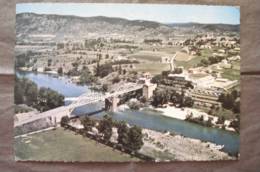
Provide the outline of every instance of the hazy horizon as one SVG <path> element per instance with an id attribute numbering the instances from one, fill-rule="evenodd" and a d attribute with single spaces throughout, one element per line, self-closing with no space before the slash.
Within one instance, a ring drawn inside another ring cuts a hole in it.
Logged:
<path id="1" fill-rule="evenodd" d="M 41 13 L 29 12 L 21 12 L 23 13 L 18 13 L 15 15 L 20 14 L 25 14 L 27 13 L 39 15 L 50 15 L 65 16 L 71 16 L 75 17 L 84 18 L 99 17 L 112 18 L 124 19 L 130 21 L 142 21 L 157 22 L 157 23 L 169 25 L 170 24 L 211 24 L 215 25 L 219 24 L 228 25 L 240 25 L 240 23 L 236 24 L 222 23 L 207 23 L 191 22 L 177 22 L 163 23 L 158 21 L 148 20 L 132 19 L 133 20 L 121 17 L 116 17 L 104 16 L 98 15 L 100 16 L 86 16 L 86 17 L 74 15 L 70 15 L 54 14 L 45 14 Z"/>
<path id="2" fill-rule="evenodd" d="M 95 3 L 23 3 L 16 5 L 16 14 L 25 13 L 45 14 L 56 15 L 68 16 L 87 17 L 95 17 L 100 16 L 114 18 L 120 18 L 130 20 L 138 20 L 151 21 L 165 24 L 180 23 L 189 23 L 212 24 L 223 24 L 240 25 L 240 11 L 238 7 L 230 6 L 220 6 L 198 5 L 185 5 L 163 4 L 129 4 Z"/>

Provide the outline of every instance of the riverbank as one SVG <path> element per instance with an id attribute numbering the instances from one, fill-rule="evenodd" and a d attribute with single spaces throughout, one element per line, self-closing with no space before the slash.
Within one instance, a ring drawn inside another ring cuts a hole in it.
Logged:
<path id="1" fill-rule="evenodd" d="M 230 120 L 225 120 L 222 125 L 220 124 L 218 124 L 218 117 L 210 115 L 209 115 L 206 113 L 197 109 L 190 108 L 184 107 L 186 108 L 175 108 L 177 107 L 167 105 L 166 107 L 162 108 L 157 108 L 150 106 L 149 108 L 156 111 L 161 112 L 161 114 L 168 117 L 175 118 L 181 120 L 187 120 L 190 118 L 194 119 L 198 119 L 201 118 L 202 120 L 202 122 L 206 122 L 210 120 L 212 126 L 214 127 L 223 129 L 223 125 L 226 126 L 224 128 L 225 130 L 235 132 L 235 129 L 229 126 L 231 122 Z"/>
<path id="2" fill-rule="evenodd" d="M 167 131 L 173 132 L 191 138 L 208 141 L 220 145 L 224 145 L 225 152 L 236 155 L 239 151 L 239 135 L 234 132 L 229 132 L 212 127 L 207 127 L 183 120 L 181 120 L 163 115 L 161 114 L 163 113 L 149 108 L 141 108 L 138 110 L 132 110 L 125 106 L 125 107 L 116 112 L 110 113 L 113 119 L 119 121 L 125 121 L 131 125 L 135 125 L 139 126 L 143 128 L 148 128 L 153 130 L 162 132 Z M 21 73 L 17 76 L 23 77 L 23 76 L 35 82 L 38 86 L 43 87 L 49 87 L 54 90 L 58 91 L 66 97 L 76 97 L 91 90 L 86 86 L 82 86 L 71 83 L 69 83 L 67 79 L 58 78 L 51 75 L 43 74 L 38 74 L 29 72 L 31 73 Z M 92 111 L 104 106 L 99 104 L 90 106 L 82 107 L 75 109 L 74 113 L 79 116 L 83 114 L 87 111 Z M 93 118 L 100 119 L 105 113 L 99 113 L 92 116 Z"/>
<path id="3" fill-rule="evenodd" d="M 180 135 L 173 135 L 168 132 L 167 133 L 163 133 L 147 129 L 143 129 L 144 139 L 144 144 L 140 151 L 142 153 L 151 156 L 156 154 L 161 156 L 156 157 L 156 161 L 168 161 L 172 160 L 185 161 L 202 161 L 225 160 L 235 160 L 238 158 L 230 156 L 226 153 L 221 151 L 222 145 L 217 145 L 213 143 L 207 142 L 202 142 L 201 140 L 184 137 Z"/>
<path id="4" fill-rule="evenodd" d="M 229 155 L 229 154 L 221 150 L 225 145 L 219 145 L 209 142 L 204 142 L 200 140 L 182 136 L 181 135 L 168 132 L 162 132 L 156 131 L 149 129 L 143 128 L 142 131 L 143 137 L 143 141 L 144 145 L 142 147 L 138 152 L 142 154 L 147 156 L 152 157 L 157 161 L 172 161 L 176 160 L 181 161 L 199 161 L 222 160 L 236 160 L 237 158 Z M 73 127 L 78 129 L 82 129 L 83 127 L 79 119 L 74 120 L 70 121 L 69 125 Z M 117 138 L 118 136 L 117 132 L 117 128 L 114 127 L 112 136 L 110 140 L 112 143 L 117 144 Z M 98 135 L 98 131 L 94 126 L 91 133 L 94 135 Z"/>

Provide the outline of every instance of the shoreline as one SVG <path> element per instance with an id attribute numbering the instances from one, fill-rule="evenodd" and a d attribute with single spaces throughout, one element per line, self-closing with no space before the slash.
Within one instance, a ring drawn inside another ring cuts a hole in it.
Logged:
<path id="1" fill-rule="evenodd" d="M 143 140 L 144 144 L 142 148 L 138 152 L 148 156 L 156 158 L 156 162 L 163 161 L 172 161 L 176 160 L 181 161 L 189 161 L 193 160 L 198 161 L 221 160 L 237 160 L 238 157 L 231 155 L 221 149 L 225 146 L 224 145 L 220 145 L 207 141 L 201 141 L 203 140 L 182 136 L 183 135 L 167 132 L 163 132 L 145 128 L 142 127 Z M 82 129 L 83 127 L 79 120 L 75 120 L 74 122 L 71 121 L 70 125 L 78 129 Z M 117 143 L 117 138 L 118 136 L 116 132 L 118 130 L 114 127 L 112 136 L 110 141 Z M 92 132 L 96 133 L 97 129 L 92 128 Z"/>
<path id="2" fill-rule="evenodd" d="M 221 160 L 237 160 L 239 157 L 232 156 L 226 152 L 222 150 L 223 145 L 219 145 L 211 142 L 184 136 L 180 134 L 171 133 L 167 131 L 167 132 L 152 130 L 153 129 L 142 128 L 144 136 L 144 148 L 141 149 L 140 152 L 149 156 L 157 156 L 162 157 L 156 160 L 159 161 L 172 161 L 176 160 L 183 161 L 189 161 L 193 160 L 198 161 Z"/>
<path id="3" fill-rule="evenodd" d="M 166 159 L 170 157 L 175 160 L 182 161 L 203 161 L 226 160 L 237 160 L 239 157 L 232 156 L 225 152 L 221 150 L 223 147 L 214 143 L 210 142 L 204 142 L 200 140 L 182 136 L 177 134 L 172 135 L 168 132 L 164 133 L 148 129 L 143 129 L 143 134 L 147 136 L 144 139 L 144 145 L 140 151 L 150 155 L 156 152 L 153 151 L 159 152 L 166 155 L 161 159 L 157 159 L 157 161 L 170 161 Z"/>
<path id="4" fill-rule="evenodd" d="M 219 128 L 221 129 L 221 126 L 217 124 L 218 118 L 218 117 L 210 115 L 209 115 L 206 113 L 196 109 L 190 108 L 175 108 L 177 107 L 167 105 L 167 107 L 163 108 L 158 108 L 151 106 L 148 108 L 158 112 L 161 112 L 161 115 L 168 117 L 177 119 L 182 120 L 187 120 L 187 117 L 191 114 L 194 116 L 192 117 L 198 118 L 202 116 L 203 117 L 203 121 L 207 121 L 210 117 L 212 120 L 212 127 Z M 234 128 L 229 127 L 225 127 L 224 131 L 228 131 L 237 133 Z M 224 124 L 227 125 L 228 125 L 232 122 L 229 120 L 225 120 Z M 201 125 L 200 123 L 199 125 Z"/>

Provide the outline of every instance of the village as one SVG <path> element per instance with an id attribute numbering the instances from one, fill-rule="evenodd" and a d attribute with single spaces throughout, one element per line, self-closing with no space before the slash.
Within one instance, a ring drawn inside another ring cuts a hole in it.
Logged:
<path id="1" fill-rule="evenodd" d="M 239 159 L 238 141 L 240 122 L 240 41 L 239 31 L 232 29 L 214 29 L 222 26 L 217 25 L 204 26 L 168 25 L 138 21 L 126 21 L 137 22 L 137 26 L 129 27 L 129 34 L 119 30 L 113 33 L 106 31 L 95 31 L 87 32 L 80 36 L 71 34 L 36 33 L 24 34 L 18 32 L 15 50 L 16 56 L 15 117 L 14 121 L 17 159 L 32 159 L 45 160 L 52 157 L 61 158 L 65 157 L 64 161 L 74 160 L 57 148 L 58 142 L 51 137 L 62 140 L 68 147 L 72 141 L 76 146 L 88 145 L 89 149 L 74 150 L 71 146 L 68 153 L 81 158 L 77 161 L 107 161 L 109 156 L 114 156 L 114 161 L 167 161 L 178 160 L 183 161 L 230 160 Z M 57 150 L 57 156 L 48 155 L 40 156 L 39 151 L 44 149 Z M 39 14 L 20 14 L 23 18 L 42 17 Z M 98 17 L 94 20 L 103 20 L 107 22 L 108 18 Z M 82 150 L 87 156 L 79 156 Z M 22 147 L 25 151 L 19 151 Z"/>
<path id="2" fill-rule="evenodd" d="M 29 65 L 31 61 L 32 66 L 28 67 L 20 67 L 21 70 L 32 71 L 55 74 L 62 76 L 64 74 L 70 76 L 72 83 L 91 84 L 92 80 L 99 89 L 106 88 L 106 91 L 112 91 L 117 89 L 116 85 L 119 85 L 124 82 L 141 82 L 152 85 L 149 90 L 145 98 L 150 99 L 155 89 L 160 90 L 170 90 L 191 98 L 194 106 L 208 111 L 201 113 L 196 113 L 196 111 L 187 109 L 178 112 L 177 118 L 183 119 L 190 118 L 199 118 L 202 114 L 207 120 L 209 115 L 213 123 L 217 126 L 218 118 L 214 113 L 223 107 L 219 97 L 222 93 L 237 92 L 233 94 L 239 94 L 239 73 L 234 73 L 239 71 L 240 55 L 239 38 L 228 36 L 215 36 L 212 32 L 205 35 L 200 35 L 193 38 L 175 41 L 163 41 L 159 39 L 149 40 L 144 40 L 144 46 L 131 40 L 119 39 L 114 40 L 101 38 L 94 40 L 87 40 L 80 42 L 75 42 L 69 41 L 61 43 L 57 43 L 53 51 L 47 50 L 38 54 L 39 52 L 30 56 Z M 230 117 L 222 116 L 220 122 L 224 124 L 219 126 L 225 128 L 224 125 L 230 130 L 234 130 L 234 128 L 229 126 L 231 121 L 227 119 L 238 120 L 230 115 Z M 101 74 L 100 78 L 96 79 L 95 74 L 97 65 L 103 66 L 105 71 L 110 73 Z M 199 57 L 201 60 L 191 65 L 190 62 Z M 171 48 L 177 50 L 174 52 L 168 52 Z M 158 65 L 150 70 L 150 66 Z M 239 105 L 239 98 L 235 103 Z M 205 51 L 209 53 L 204 55 Z M 227 118 L 226 122 L 223 118 Z M 230 77 L 228 73 L 231 73 Z"/>

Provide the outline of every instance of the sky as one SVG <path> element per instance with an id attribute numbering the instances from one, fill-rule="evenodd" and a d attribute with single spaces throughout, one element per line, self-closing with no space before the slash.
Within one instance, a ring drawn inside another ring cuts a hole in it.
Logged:
<path id="1" fill-rule="evenodd" d="M 154 21 L 162 23 L 186 23 L 190 22 L 201 23 L 212 23 L 235 24 L 240 24 L 240 11 L 239 7 L 231 6 L 218 6 L 196 5 L 184 5 L 162 4 L 127 4 L 97 3 L 24 3 L 16 5 L 16 13 L 31 12 L 41 14 L 73 15 L 82 17 L 99 16 L 116 17 L 125 18 L 131 20 L 145 20 Z"/>

